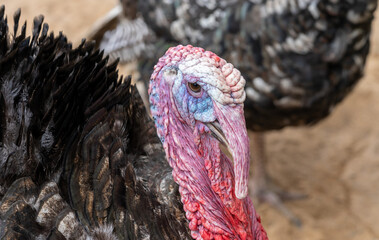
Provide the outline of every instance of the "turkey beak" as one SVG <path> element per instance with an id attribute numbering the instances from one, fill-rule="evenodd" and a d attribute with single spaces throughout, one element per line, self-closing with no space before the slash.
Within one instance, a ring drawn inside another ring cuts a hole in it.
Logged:
<path id="1" fill-rule="evenodd" d="M 217 120 L 207 124 L 208 127 L 211 131 L 213 136 L 221 142 L 219 143 L 225 144 L 233 157 L 234 163 L 235 187 L 235 194 L 238 199 L 243 199 L 247 196 L 248 190 L 247 186 L 249 174 L 250 155 L 249 150 L 249 141 L 247 133 L 243 109 L 243 106 L 239 105 L 233 106 L 226 106 L 219 104 L 214 104 Z"/>
<path id="2" fill-rule="evenodd" d="M 219 122 L 217 120 L 213 122 L 206 123 L 207 126 L 210 130 L 213 137 L 214 137 L 222 144 L 227 148 L 230 154 L 232 154 L 231 149 L 230 149 L 228 141 L 227 141 L 225 136 L 223 132 Z"/>

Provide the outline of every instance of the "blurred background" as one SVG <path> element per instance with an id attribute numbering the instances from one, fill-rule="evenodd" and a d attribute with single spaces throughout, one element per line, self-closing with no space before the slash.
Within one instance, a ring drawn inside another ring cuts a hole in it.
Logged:
<path id="1" fill-rule="evenodd" d="M 309 196 L 303 200 L 286 202 L 286 206 L 294 212 L 303 222 L 301 228 L 293 225 L 277 211 L 266 204 L 255 205 L 270 239 L 275 240 L 299 239 L 306 240 L 342 239 L 379 240 L 379 95 L 379 21 L 375 20 L 371 37 L 371 48 L 366 67 L 364 77 L 350 95 L 340 104 L 330 116 L 314 127 L 308 127 L 286 128 L 281 131 L 273 131 L 267 135 L 268 155 L 268 170 L 274 181 L 281 187 L 287 190 L 303 192 Z M 27 20 L 29 35 L 34 16 L 43 14 L 52 31 L 56 33 L 63 31 L 76 46 L 87 33 L 95 21 L 102 17 L 117 4 L 118 0 L 72 0 L 68 1 L 48 0 L 1 0 L 0 3 L 5 5 L 10 24 L 12 27 L 12 17 L 17 8 L 21 8 L 21 21 Z M 121 70 L 121 74 L 129 74 L 131 70 Z"/>

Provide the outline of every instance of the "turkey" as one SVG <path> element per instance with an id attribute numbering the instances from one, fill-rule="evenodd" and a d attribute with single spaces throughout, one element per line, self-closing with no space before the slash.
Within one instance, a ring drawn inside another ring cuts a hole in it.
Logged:
<path id="1" fill-rule="evenodd" d="M 170 49 L 159 61 L 151 78 L 150 99 L 156 127 L 147 113 L 136 89 L 128 78 L 124 81 L 118 78 L 117 62 L 108 64 L 108 58 L 91 43 L 83 42 L 74 49 L 62 33 L 57 36 L 48 32 L 48 25 L 43 23 L 43 16 L 35 17 L 32 37 L 26 37 L 26 23 L 19 29 L 20 10 L 15 13 L 13 34 L 9 33 L 4 5 L 0 9 L 0 232 L 0 239 L 223 239 L 241 239 L 268 240 L 266 233 L 247 193 L 249 161 L 249 145 L 243 110 L 245 80 L 237 69 L 213 53 L 191 46 L 178 46 Z M 219 143 L 223 143 L 233 156 L 234 164 L 220 149 Z"/>
<path id="2" fill-rule="evenodd" d="M 166 48 L 165 44 L 191 44 L 211 50 L 237 67 L 246 79 L 246 91 L 245 114 L 247 127 L 255 132 L 252 136 L 253 158 L 253 184 L 252 191 L 260 200 L 267 201 L 275 206 L 294 222 L 299 223 L 298 219 L 286 209 L 281 200 L 287 198 L 296 198 L 302 195 L 290 194 L 269 186 L 269 180 L 265 171 L 265 156 L 263 132 L 271 130 L 280 129 L 286 126 L 313 125 L 327 116 L 340 101 L 347 95 L 362 76 L 369 47 L 369 40 L 373 15 L 377 5 L 377 0 L 251 0 L 213 1 L 195 0 L 169 1 L 165 0 L 139 1 L 135 0 L 139 13 L 156 37 L 156 56 L 152 58 L 147 57 L 140 61 L 142 80 L 150 73 L 150 69 L 161 52 Z"/>

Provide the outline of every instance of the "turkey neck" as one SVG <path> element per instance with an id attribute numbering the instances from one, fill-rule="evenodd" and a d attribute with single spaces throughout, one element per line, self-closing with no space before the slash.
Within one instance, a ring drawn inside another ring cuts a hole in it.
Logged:
<path id="1" fill-rule="evenodd" d="M 168 122 L 163 143 L 168 162 L 173 169 L 173 178 L 180 186 L 179 190 L 189 224 L 192 237 L 196 239 L 210 239 L 218 237 L 223 237 L 227 239 L 254 239 L 252 232 L 252 221 L 255 217 L 255 212 L 249 199 L 240 200 L 235 197 L 234 190 L 234 177 L 232 161 L 220 151 L 219 142 L 204 131 L 206 131 L 205 126 L 200 123 L 195 123 L 195 131 L 184 123 L 181 120 L 175 113 L 169 111 L 164 122 Z"/>

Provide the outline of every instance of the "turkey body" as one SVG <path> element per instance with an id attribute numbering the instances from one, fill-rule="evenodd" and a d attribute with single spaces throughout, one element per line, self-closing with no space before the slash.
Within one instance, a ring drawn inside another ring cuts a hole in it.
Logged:
<path id="1" fill-rule="evenodd" d="M 268 240 L 267 235 L 255 210 L 251 198 L 247 197 L 250 148 L 243 109 L 245 79 L 234 66 L 213 53 L 197 47 L 180 45 L 170 49 L 160 58 L 151 77 L 150 92 L 151 110 L 156 129 L 153 124 L 135 87 L 131 85 L 131 79 L 119 79 L 116 69 L 118 61 L 108 64 L 108 57 L 103 58 L 103 53 L 84 41 L 74 49 L 61 32 L 56 38 L 53 33 L 48 34 L 48 25 L 43 23 L 43 16 L 34 18 L 33 37 L 25 37 L 26 23 L 21 28 L 21 33 L 17 34 L 20 11 L 15 12 L 13 34 L 9 34 L 3 6 L 0 10 L 0 226 L 1 239 L 205 239 L 231 239 Z M 220 143 L 225 144 L 232 154 L 233 161 L 220 150 Z"/>
<path id="2" fill-rule="evenodd" d="M 154 0 L 152 1 L 138 1 L 138 8 L 147 24 L 162 42 L 169 43 L 178 41 L 183 44 L 191 44 L 211 50 L 235 65 L 245 77 L 247 98 L 245 104 L 245 115 L 248 128 L 257 131 L 263 131 L 298 125 L 314 124 L 329 114 L 335 105 L 347 95 L 362 76 L 367 55 L 369 51 L 369 39 L 373 15 L 378 1 L 342 0 L 338 1 L 322 0 L 302 0 L 214 1 L 192 0 L 174 1 Z M 142 71 L 150 71 L 151 64 L 143 63 Z"/>
<path id="3" fill-rule="evenodd" d="M 177 184 L 172 180 L 172 174 L 152 121 L 147 115 L 139 95 L 134 86 L 130 86 L 130 78 L 122 84 L 116 70 L 117 62 L 107 65 L 108 58 L 104 58 L 102 53 L 94 50 L 94 45 L 83 42 L 78 48 L 73 48 L 64 35 L 48 34 L 48 24 L 42 24 L 43 16 L 34 19 L 33 37 L 25 37 L 26 23 L 21 28 L 21 33 L 17 33 L 20 11 L 16 12 L 14 16 L 15 26 L 13 35 L 9 33 L 3 5 L 0 10 L 0 227 L 0 239 L 166 239 L 191 239 L 186 218 L 183 211 Z"/>

